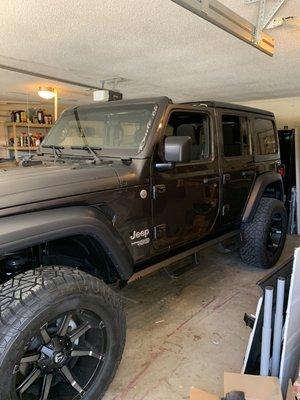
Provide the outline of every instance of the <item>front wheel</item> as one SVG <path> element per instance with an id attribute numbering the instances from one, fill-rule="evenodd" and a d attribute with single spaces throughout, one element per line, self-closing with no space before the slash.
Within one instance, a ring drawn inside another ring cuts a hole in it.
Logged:
<path id="1" fill-rule="evenodd" d="M 99 399 L 103 396 L 115 373 L 122 356 L 125 341 L 126 329 L 125 317 L 119 298 L 103 282 L 85 273 L 71 268 L 54 266 L 32 270 L 17 276 L 0 287 L 0 400 L 49 400 L 60 399 L 69 400 L 82 399 L 86 400 Z"/>
<path id="2" fill-rule="evenodd" d="M 287 214 L 283 202 L 273 198 L 262 198 L 254 216 L 252 221 L 243 224 L 241 230 L 241 235 L 242 243 L 239 252 L 243 262 L 262 268 L 268 268 L 273 266 L 278 260 L 282 252 L 286 238 L 287 224 Z"/>

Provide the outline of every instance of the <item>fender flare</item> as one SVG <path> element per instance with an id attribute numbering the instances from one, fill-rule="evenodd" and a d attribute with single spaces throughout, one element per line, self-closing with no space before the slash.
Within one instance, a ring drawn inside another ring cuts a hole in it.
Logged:
<path id="1" fill-rule="evenodd" d="M 272 183 L 279 182 L 281 189 L 280 200 L 283 201 L 284 199 L 284 188 L 282 178 L 280 174 L 276 172 L 267 172 L 258 176 L 253 186 L 244 211 L 242 220 L 243 224 L 245 222 L 251 221 L 257 209 L 259 203 L 267 186 Z"/>
<path id="2" fill-rule="evenodd" d="M 96 239 L 110 257 L 122 280 L 128 280 L 133 272 L 133 261 L 129 252 L 122 239 L 110 223 L 100 211 L 93 207 L 88 207 L 76 206 L 74 207 L 60 208 L 5 217 L 1 218 L 0 229 L 0 255 L 9 253 L 43 243 L 48 241 L 60 239 L 70 236 L 77 235 L 87 235 Z"/>

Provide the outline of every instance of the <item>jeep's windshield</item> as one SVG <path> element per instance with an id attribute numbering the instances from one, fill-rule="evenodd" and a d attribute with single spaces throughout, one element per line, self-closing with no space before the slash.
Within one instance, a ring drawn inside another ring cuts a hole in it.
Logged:
<path id="1" fill-rule="evenodd" d="M 92 149 L 111 150 L 116 154 L 116 150 L 120 150 L 120 154 L 126 153 L 133 155 L 138 153 L 143 149 L 148 133 L 154 118 L 158 107 L 154 104 L 136 104 L 134 105 L 114 105 L 102 107 L 96 106 L 87 107 L 85 106 L 65 111 L 55 125 L 50 131 L 43 141 L 42 146 L 48 147 L 59 146 L 67 151 L 76 148 L 80 148 L 88 146 Z"/>

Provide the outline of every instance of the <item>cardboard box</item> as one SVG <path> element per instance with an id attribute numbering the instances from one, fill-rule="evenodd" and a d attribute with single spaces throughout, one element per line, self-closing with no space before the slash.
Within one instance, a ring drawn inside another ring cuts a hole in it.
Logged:
<path id="1" fill-rule="evenodd" d="M 274 377 L 266 377 L 254 375 L 239 374 L 233 373 L 224 373 L 224 396 L 228 393 L 232 391 L 241 391 L 245 392 L 246 400 L 283 400 L 280 387 L 278 378 Z M 198 389 L 192 388 L 190 394 L 190 400 L 219 400 L 221 396 L 216 396 L 208 393 L 204 391 Z"/>
<path id="2" fill-rule="evenodd" d="M 267 377 L 255 375 L 238 374 L 230 373 L 224 373 L 224 395 L 230 391 L 239 390 L 245 392 L 246 400 L 283 400 L 282 396 L 278 378 L 276 377 L 267 376 Z"/>
<path id="3" fill-rule="evenodd" d="M 195 388 L 191 388 L 190 395 L 190 400 L 219 400 L 219 397 L 211 394 L 207 392 Z"/>

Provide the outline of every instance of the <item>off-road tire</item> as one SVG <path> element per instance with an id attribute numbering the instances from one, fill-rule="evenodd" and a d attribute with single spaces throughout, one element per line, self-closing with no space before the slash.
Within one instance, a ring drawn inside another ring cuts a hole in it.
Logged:
<path id="1" fill-rule="evenodd" d="M 11 280 L 0 286 L 0 400 L 15 400 L 20 398 L 16 391 L 13 376 L 15 372 L 15 368 L 22 356 L 28 342 L 43 322 L 52 317 L 59 311 L 84 307 L 95 314 L 100 313 L 109 335 L 109 343 L 107 355 L 96 383 L 91 386 L 81 398 L 85 400 L 101 399 L 107 389 L 115 374 L 121 359 L 125 343 L 126 331 L 125 315 L 120 300 L 116 294 L 100 280 L 79 270 L 62 266 L 52 266 L 28 271 L 15 277 Z"/>
<path id="2" fill-rule="evenodd" d="M 243 262 L 261 268 L 269 268 L 275 265 L 281 254 L 285 243 L 287 227 L 287 212 L 282 201 L 272 198 L 267 198 L 263 197 L 260 202 L 252 221 L 242 224 L 241 231 L 241 246 L 239 250 L 240 256 Z M 276 214 L 282 218 L 282 233 L 276 251 L 272 252 L 268 250 L 267 242 L 272 219 Z"/>

